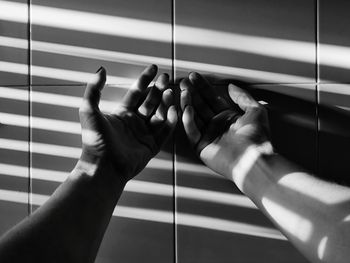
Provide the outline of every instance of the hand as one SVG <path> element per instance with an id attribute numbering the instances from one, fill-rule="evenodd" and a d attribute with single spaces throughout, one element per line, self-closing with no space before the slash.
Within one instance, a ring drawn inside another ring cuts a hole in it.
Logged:
<path id="1" fill-rule="evenodd" d="M 265 152 L 272 151 L 272 147 L 268 140 L 269 136 L 269 128 L 267 114 L 265 108 L 253 99 L 248 93 L 234 85 L 230 84 L 228 89 L 229 97 L 226 93 L 221 94 L 218 90 L 213 87 L 199 73 L 191 73 L 188 78 L 182 80 L 180 84 L 181 92 L 181 107 L 183 112 L 182 119 L 185 131 L 189 140 L 192 144 L 202 160 L 208 167 L 217 172 L 232 180 L 232 169 L 242 156 L 249 146 L 255 148 L 259 151 Z"/>
<path id="2" fill-rule="evenodd" d="M 166 73 L 159 76 L 156 82 L 152 87 L 148 87 L 151 82 L 157 74 L 157 68 L 154 64 L 144 70 L 139 78 L 123 98 L 121 104 L 110 114 L 105 114 L 100 111 L 99 106 L 100 95 L 105 83 L 106 77 L 106 72 L 103 67 L 97 72 L 94 79 L 87 85 L 82 106 L 80 108 L 79 112 L 82 129 L 82 135 L 83 149 L 82 156 L 77 166 L 86 173 L 93 174 L 101 161 L 104 161 L 104 166 L 113 167 L 112 175 L 118 177 L 125 183 L 134 177 L 146 166 L 150 159 L 158 153 L 162 145 L 170 135 L 177 122 L 177 111 L 173 102 L 173 93 L 171 89 L 168 89 L 169 77 Z"/>

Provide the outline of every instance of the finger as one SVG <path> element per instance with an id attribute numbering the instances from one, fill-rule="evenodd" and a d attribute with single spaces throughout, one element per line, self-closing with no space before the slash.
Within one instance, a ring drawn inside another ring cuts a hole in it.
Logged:
<path id="1" fill-rule="evenodd" d="M 127 93 L 124 97 L 122 101 L 122 105 L 128 108 L 135 108 L 141 104 L 143 99 L 144 99 L 147 88 L 156 75 L 157 73 L 157 66 L 155 65 L 150 65 L 142 72 L 140 76 Z"/>
<path id="2" fill-rule="evenodd" d="M 103 88 L 105 84 L 106 80 L 106 70 L 102 67 L 100 67 L 96 73 L 92 78 L 87 84 L 84 95 L 83 103 L 79 109 L 83 112 L 94 110 L 98 110 L 98 107 L 101 95 L 101 91 Z"/>
<path id="3" fill-rule="evenodd" d="M 172 133 L 172 132 L 176 126 L 178 119 L 177 111 L 175 106 L 173 105 L 172 105 L 168 108 L 166 120 L 163 126 L 164 127 L 161 127 L 155 137 L 157 144 L 161 147 L 167 139 Z"/>
<path id="4" fill-rule="evenodd" d="M 229 84 L 228 90 L 230 97 L 233 101 L 235 103 L 244 111 L 248 111 L 253 108 L 255 108 L 259 106 L 259 103 L 256 101 L 254 99 L 251 95 L 242 89 L 232 84 Z"/>
<path id="5" fill-rule="evenodd" d="M 191 95 L 191 99 L 192 105 L 200 119 L 205 123 L 209 121 L 214 115 L 213 111 L 210 109 L 209 105 L 205 102 L 194 88 L 192 84 L 189 80 L 190 79 L 183 79 L 181 82 L 184 89 L 184 90 L 188 90 Z M 184 99 L 183 104 L 185 101 Z"/>
<path id="6" fill-rule="evenodd" d="M 197 90 L 204 100 L 210 107 L 215 114 L 227 109 L 231 107 L 230 106 L 228 102 L 221 96 L 219 94 L 215 88 L 202 76 L 199 73 L 193 72 L 189 75 L 189 78 L 191 82 L 195 88 Z"/>
<path id="7" fill-rule="evenodd" d="M 167 89 L 169 85 L 169 75 L 165 73 L 162 74 L 158 77 L 156 82 L 155 85 L 159 90 L 163 91 Z"/>
<path id="8" fill-rule="evenodd" d="M 191 98 L 191 94 L 187 89 L 183 88 L 181 91 L 180 99 L 180 103 L 182 112 L 184 112 L 184 110 L 188 105 L 192 105 Z M 198 126 L 196 127 L 200 130 L 204 127 L 204 123 L 196 113 L 194 119 L 196 125 Z"/>
<path id="9" fill-rule="evenodd" d="M 197 149 L 198 153 L 202 151 L 207 145 L 213 142 L 216 138 L 220 137 L 225 133 L 226 133 L 232 124 L 236 122 L 236 120 L 240 117 L 239 113 L 230 110 L 226 110 L 218 114 L 214 117 L 206 128 L 205 131 L 202 136 L 199 143 L 197 145 Z"/>
<path id="10" fill-rule="evenodd" d="M 151 117 L 152 113 L 155 112 L 155 111 L 159 104 L 161 106 L 162 92 L 168 87 L 169 83 L 169 75 L 167 74 L 161 74 L 158 78 L 156 82 L 154 87 L 152 87 L 145 100 L 142 104 L 138 110 L 140 114 L 146 117 Z M 164 110 L 166 110 L 164 114 L 163 115 L 163 120 L 165 119 L 166 115 L 167 108 Z M 170 103 L 168 106 L 169 107 Z"/>
<path id="11" fill-rule="evenodd" d="M 183 82 L 181 82 L 180 85 L 181 90 L 180 97 L 180 103 L 181 109 L 183 112 L 187 105 L 192 105 L 192 101 L 191 94 L 187 88 L 185 87 Z"/>
<path id="12" fill-rule="evenodd" d="M 166 120 L 167 116 L 168 109 L 173 102 L 174 98 L 173 96 L 173 92 L 171 89 L 167 89 L 167 90 L 163 92 L 161 103 L 159 105 L 155 113 L 152 117 L 151 120 L 151 124 L 154 122 L 162 122 Z"/>
<path id="13" fill-rule="evenodd" d="M 190 142 L 194 145 L 196 145 L 199 141 L 201 137 L 201 134 L 198 128 L 194 119 L 195 119 L 195 113 L 193 107 L 189 105 L 185 108 L 182 116 L 182 120 L 185 132 Z"/>
<path id="14" fill-rule="evenodd" d="M 147 118 L 151 117 L 152 114 L 158 106 L 161 100 L 162 94 L 162 92 L 155 86 L 153 86 L 148 94 L 146 98 L 139 108 L 138 111 L 141 115 Z"/>

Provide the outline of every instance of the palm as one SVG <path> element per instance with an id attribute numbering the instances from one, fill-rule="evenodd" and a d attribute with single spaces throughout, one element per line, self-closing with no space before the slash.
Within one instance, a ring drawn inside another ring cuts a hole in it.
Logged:
<path id="1" fill-rule="evenodd" d="M 184 112 L 183 117 L 184 128 L 189 140 L 194 146 L 198 154 L 202 160 L 208 167 L 217 172 L 224 175 L 228 173 L 228 170 L 239 158 L 244 151 L 247 145 L 256 144 L 260 144 L 265 141 L 268 133 L 268 123 L 266 113 L 261 106 L 246 93 L 237 87 L 231 92 L 229 97 L 215 90 L 202 76 L 197 73 L 192 73 L 189 78 L 181 82 L 182 89 L 181 98 L 181 106 Z M 238 94 L 231 94 L 233 92 Z"/>
<path id="2" fill-rule="evenodd" d="M 131 90 L 126 94 L 120 106 L 111 114 L 104 114 L 98 110 L 98 99 L 94 93 L 99 93 L 105 81 L 88 86 L 85 96 L 86 106 L 81 108 L 80 112 L 80 116 L 83 132 L 83 151 L 87 157 L 89 162 L 97 158 L 107 157 L 117 173 L 129 180 L 142 170 L 153 156 L 159 152 L 161 146 L 169 135 L 176 123 L 176 111 L 173 105 L 173 96 L 171 90 L 167 89 L 168 79 L 166 75 L 161 75 L 158 79 L 156 85 L 151 88 L 147 88 L 149 84 L 156 74 L 156 70 L 149 67 L 144 72 Z"/>
<path id="3" fill-rule="evenodd" d="M 127 174 L 135 174 L 139 173 L 152 157 L 159 151 L 161 144 L 158 144 L 155 140 L 153 131 L 150 129 L 142 118 L 133 112 L 126 109 L 121 109 L 117 114 L 107 115 L 106 118 L 106 122 L 105 126 L 107 126 L 106 133 L 106 140 L 111 142 L 110 149 L 114 160 L 120 162 L 118 167 L 124 167 L 121 164 L 132 164 L 128 168 Z"/>

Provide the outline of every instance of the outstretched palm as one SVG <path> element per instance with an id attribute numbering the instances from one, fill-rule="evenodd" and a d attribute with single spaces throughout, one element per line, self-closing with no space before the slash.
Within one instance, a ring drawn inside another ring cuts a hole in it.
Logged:
<path id="1" fill-rule="evenodd" d="M 184 128 L 188 138 L 195 148 L 202 161 L 211 169 L 225 176 L 230 177 L 232 168 L 249 146 L 258 147 L 267 140 L 268 134 L 268 122 L 266 113 L 260 104 L 253 99 L 250 95 L 234 85 L 230 85 L 229 90 L 229 95 L 225 93 L 221 94 L 210 85 L 202 76 L 197 73 L 191 73 L 189 78 L 184 79 L 180 84 L 181 88 L 181 105 L 183 112 L 183 120 Z"/>
<path id="2" fill-rule="evenodd" d="M 83 161 L 90 163 L 95 163 L 104 158 L 114 167 L 115 171 L 127 181 L 132 178 L 144 168 L 152 157 L 159 152 L 160 148 L 175 126 L 177 121 L 177 114 L 175 106 L 173 104 L 173 95 L 171 90 L 167 89 L 169 81 L 168 75 L 164 74 L 160 75 L 153 87 L 147 87 L 151 82 L 158 72 L 155 65 L 147 67 L 133 86 L 124 97 L 121 104 L 110 114 L 105 114 L 100 111 L 98 106 L 100 98 L 101 91 L 104 86 L 106 77 L 106 71 L 102 68 L 97 72 L 96 77 L 92 82 L 87 85 L 83 103 L 80 109 L 80 118 L 82 127 L 83 149 L 83 153 L 82 157 Z"/>

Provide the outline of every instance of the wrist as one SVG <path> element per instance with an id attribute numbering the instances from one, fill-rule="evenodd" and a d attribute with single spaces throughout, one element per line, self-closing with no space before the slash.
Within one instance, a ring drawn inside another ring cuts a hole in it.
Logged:
<path id="1" fill-rule="evenodd" d="M 77 163 L 70 175 L 70 179 L 79 181 L 89 185 L 89 189 L 97 195 L 104 199 L 111 200 L 118 199 L 125 186 L 127 182 L 122 175 L 116 173 L 112 165 L 104 158 L 97 158 L 93 163 L 87 162 L 81 159 Z"/>
<path id="2" fill-rule="evenodd" d="M 229 167 L 228 173 L 230 178 L 244 194 L 247 190 L 251 184 L 255 184 L 254 181 L 254 177 L 261 173 L 263 169 L 266 174 L 266 169 L 268 168 L 272 158 L 276 155 L 273 149 L 272 144 L 268 141 L 264 141 L 266 142 L 260 144 L 250 143 L 241 144 L 240 146 L 235 149 L 238 153 L 236 158 L 232 161 Z"/>

